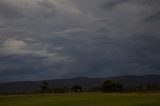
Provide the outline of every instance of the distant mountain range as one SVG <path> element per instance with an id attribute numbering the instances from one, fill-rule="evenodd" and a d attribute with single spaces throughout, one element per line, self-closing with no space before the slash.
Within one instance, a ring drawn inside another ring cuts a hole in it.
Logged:
<path id="1" fill-rule="evenodd" d="M 62 79 L 48 80 L 49 85 L 51 88 L 55 88 L 66 87 L 72 87 L 74 85 L 80 85 L 85 89 L 93 87 L 101 87 L 101 86 L 105 80 L 110 80 L 121 83 L 122 84 L 127 87 L 132 86 L 136 86 L 149 84 L 153 84 L 160 85 L 160 75 L 150 75 L 138 76 L 132 75 L 128 75 L 126 76 L 121 76 L 106 78 L 92 78 L 82 77 L 67 79 Z M 4 83 L 0 83 L 0 94 L 17 93 L 28 93 L 38 91 L 40 88 L 40 84 L 41 86 L 42 81 L 25 81 L 21 82 L 14 82 Z"/>

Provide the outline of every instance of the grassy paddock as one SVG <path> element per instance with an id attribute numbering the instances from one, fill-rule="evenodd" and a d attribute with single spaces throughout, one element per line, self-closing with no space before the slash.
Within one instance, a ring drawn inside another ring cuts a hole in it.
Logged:
<path id="1" fill-rule="evenodd" d="M 93 93 L 87 93 L 85 94 L 60 94 L 54 95 L 56 94 L 35 95 L 20 95 L 4 96 L 0 96 L 0 106 L 160 106 L 160 94 L 113 94 Z"/>

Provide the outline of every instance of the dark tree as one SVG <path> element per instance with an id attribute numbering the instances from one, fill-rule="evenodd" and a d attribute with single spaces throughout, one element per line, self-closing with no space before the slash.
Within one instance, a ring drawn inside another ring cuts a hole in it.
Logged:
<path id="1" fill-rule="evenodd" d="M 119 92 L 123 91 L 123 87 L 122 84 L 113 82 L 111 80 L 107 80 L 103 83 L 102 88 L 102 90 L 105 92 Z"/>
<path id="2" fill-rule="evenodd" d="M 135 88 L 137 88 L 136 91 L 144 91 L 144 86 L 142 85 L 140 85 Z"/>
<path id="3" fill-rule="evenodd" d="M 115 89 L 114 87 L 115 91 L 119 92 L 123 91 L 124 88 L 122 84 L 120 83 L 114 83 Z"/>
<path id="4" fill-rule="evenodd" d="M 146 86 L 146 90 L 150 91 L 154 91 L 159 90 L 159 86 L 155 84 L 147 84 Z"/>
<path id="5" fill-rule="evenodd" d="M 74 85 L 73 87 L 72 85 L 72 90 L 76 93 L 82 92 L 82 87 L 79 85 Z"/>
<path id="6" fill-rule="evenodd" d="M 114 84 L 111 80 L 107 80 L 103 83 L 102 87 L 103 91 L 108 92 L 114 91 L 113 90 Z"/>
<path id="7" fill-rule="evenodd" d="M 50 88 L 49 90 L 49 85 L 47 81 L 43 81 L 40 87 L 41 87 L 40 92 L 43 93 L 49 92 Z"/>

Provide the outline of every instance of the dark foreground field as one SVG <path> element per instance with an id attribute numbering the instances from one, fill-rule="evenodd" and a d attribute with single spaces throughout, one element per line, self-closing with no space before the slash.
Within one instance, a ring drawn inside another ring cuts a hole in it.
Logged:
<path id="1" fill-rule="evenodd" d="M 70 94 L 56 95 L 52 94 L 54 95 L 38 95 L 12 96 L 0 96 L 0 106 L 160 106 L 160 94 Z"/>

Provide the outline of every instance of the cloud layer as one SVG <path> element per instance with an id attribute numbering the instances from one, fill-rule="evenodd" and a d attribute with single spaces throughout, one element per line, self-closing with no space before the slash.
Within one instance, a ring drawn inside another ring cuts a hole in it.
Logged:
<path id="1" fill-rule="evenodd" d="M 60 78 L 65 78 L 81 76 L 98 77 L 104 77 L 131 74 L 160 74 L 160 30 L 159 32 L 160 24 L 160 0 L 1 0 L 0 3 L 0 81 L 2 82 L 6 81 L 29 80 L 38 80 Z"/>

